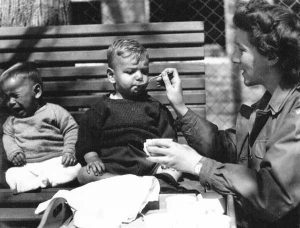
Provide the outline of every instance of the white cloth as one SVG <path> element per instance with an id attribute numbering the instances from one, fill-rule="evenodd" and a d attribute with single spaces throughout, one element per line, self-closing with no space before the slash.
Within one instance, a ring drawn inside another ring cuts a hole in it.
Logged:
<path id="1" fill-rule="evenodd" d="M 20 193 L 40 188 L 44 188 L 50 186 L 54 187 L 60 184 L 68 183 L 76 178 L 81 167 L 80 163 L 74 166 L 64 167 L 61 162 L 62 160 L 62 156 L 54 158 L 45 161 L 34 163 L 28 163 L 21 167 L 15 167 L 9 168 L 6 172 L 6 181 L 12 191 Z"/>
<path id="2" fill-rule="evenodd" d="M 54 195 L 52 199 L 42 203 L 36 208 L 35 213 L 38 214 L 45 210 L 53 198 L 60 197 L 65 198 L 70 206 L 74 211 L 74 225 L 79 228 L 118 227 L 123 223 L 129 223 L 135 219 L 149 201 L 158 201 L 160 188 L 158 180 L 152 176 L 147 176 L 141 177 L 130 174 L 126 175 L 116 176 L 87 184 L 69 191 L 65 190 L 60 190 Z"/>

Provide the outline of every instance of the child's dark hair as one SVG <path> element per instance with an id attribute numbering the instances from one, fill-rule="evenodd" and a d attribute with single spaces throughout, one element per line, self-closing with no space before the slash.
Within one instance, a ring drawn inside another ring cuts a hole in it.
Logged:
<path id="1" fill-rule="evenodd" d="M 138 61 L 144 60 L 148 60 L 149 57 L 147 52 L 148 51 L 144 48 L 145 47 L 135 40 L 129 39 L 121 39 L 114 41 L 109 47 L 107 51 L 107 54 L 108 66 L 112 68 L 114 67 L 114 62 L 115 56 L 128 57 L 133 55 L 134 57 Z"/>
<path id="2" fill-rule="evenodd" d="M 300 50 L 300 21 L 296 14 L 294 13 L 286 7 L 277 4 L 272 5 L 264 0 L 251 0 L 247 3 L 240 3 L 238 6 L 234 16 L 233 21 L 236 27 L 248 33 L 249 37 L 249 42 L 256 47 L 259 53 L 271 59 L 278 57 L 278 64 L 279 68 L 284 74 L 283 82 L 287 85 L 293 85 L 299 83 L 299 72 Z"/>
<path id="3" fill-rule="evenodd" d="M 41 77 L 35 64 L 30 62 L 20 62 L 15 64 L 2 73 L 0 77 L 0 85 L 2 85 L 2 83 L 8 79 L 15 77 L 16 78 L 31 80 L 33 82 L 41 85 L 42 88 L 43 86 L 43 85 Z"/>

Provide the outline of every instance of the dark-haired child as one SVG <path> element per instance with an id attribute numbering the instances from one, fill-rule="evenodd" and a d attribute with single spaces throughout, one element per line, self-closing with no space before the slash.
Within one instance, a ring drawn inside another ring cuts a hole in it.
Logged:
<path id="1" fill-rule="evenodd" d="M 3 97 L 4 103 L 10 115 L 3 125 L 3 144 L 8 160 L 15 166 L 8 169 L 6 173 L 6 181 L 12 190 L 16 192 L 22 192 L 50 186 L 55 186 L 69 182 L 75 179 L 80 168 L 79 164 L 76 165 L 75 150 L 75 145 L 77 138 L 78 130 L 78 126 L 68 111 L 57 105 L 43 102 L 43 86 L 41 78 L 37 69 L 33 64 L 24 62 L 16 64 L 4 72 L 0 77 L 0 83 L 1 93 Z"/>

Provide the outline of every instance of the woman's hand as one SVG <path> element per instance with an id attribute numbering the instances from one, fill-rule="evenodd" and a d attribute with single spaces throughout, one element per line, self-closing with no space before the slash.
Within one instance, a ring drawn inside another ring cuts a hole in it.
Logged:
<path id="1" fill-rule="evenodd" d="M 189 173 L 194 174 L 194 170 L 195 166 L 202 157 L 202 156 L 193 149 L 190 146 L 173 142 L 169 140 L 159 139 L 153 139 L 148 142 L 147 150 L 152 155 L 146 158 L 152 162 L 159 163 L 168 167 L 176 168 L 176 170 Z"/>
<path id="2" fill-rule="evenodd" d="M 188 110 L 184 103 L 181 82 L 177 70 L 174 68 L 167 68 L 161 73 L 166 89 L 167 97 L 171 104 L 174 109 L 179 116 L 183 116 Z M 169 78 L 168 74 L 173 76 Z"/>

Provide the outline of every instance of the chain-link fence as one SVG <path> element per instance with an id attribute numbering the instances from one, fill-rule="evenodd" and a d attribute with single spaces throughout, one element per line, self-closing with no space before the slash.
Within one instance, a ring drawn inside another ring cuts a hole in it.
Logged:
<path id="1" fill-rule="evenodd" d="M 262 87 L 247 88 L 244 86 L 240 75 L 236 74 L 230 60 L 230 54 L 233 48 L 233 34 L 231 26 L 231 20 L 236 2 L 235 0 L 135 0 L 85 1 L 77 1 L 72 3 L 73 20 L 73 24 L 109 23 L 154 22 L 179 21 L 194 21 L 199 20 L 205 22 L 205 31 L 206 41 L 205 49 L 206 57 L 205 57 L 206 73 L 207 118 L 218 125 L 221 128 L 226 128 L 234 125 L 237 112 L 241 102 L 252 103 L 260 97 L 263 92 Z M 299 0 L 274 0 L 274 4 L 281 4 L 289 7 L 296 12 L 300 13 L 300 4 Z"/>

